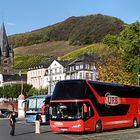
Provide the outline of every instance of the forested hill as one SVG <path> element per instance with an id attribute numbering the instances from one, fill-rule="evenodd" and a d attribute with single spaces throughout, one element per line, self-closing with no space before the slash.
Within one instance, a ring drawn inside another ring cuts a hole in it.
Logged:
<path id="1" fill-rule="evenodd" d="M 100 42 L 103 38 L 104 36 L 108 34 L 115 35 L 120 33 L 124 28 L 125 23 L 119 19 L 114 17 L 98 14 L 96 15 L 85 16 L 75 17 L 71 17 L 62 22 L 56 24 L 51 26 L 45 27 L 44 28 L 25 33 L 13 35 L 8 37 L 9 41 L 9 44 L 13 46 L 13 48 L 19 47 L 22 46 L 27 46 L 35 44 L 37 44 L 50 41 L 67 41 L 72 45 L 82 45 Z"/>

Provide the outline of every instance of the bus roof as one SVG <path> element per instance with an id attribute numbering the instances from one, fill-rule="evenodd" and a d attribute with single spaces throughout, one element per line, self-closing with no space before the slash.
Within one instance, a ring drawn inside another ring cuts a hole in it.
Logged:
<path id="1" fill-rule="evenodd" d="M 62 80 L 64 81 L 59 81 L 56 85 L 52 96 L 51 99 L 52 100 L 67 100 L 78 99 L 82 99 L 86 98 L 87 94 L 89 91 L 87 93 L 88 82 L 91 85 L 100 96 L 105 96 L 106 93 L 110 92 L 116 95 L 116 96 L 118 95 L 122 97 L 140 98 L 140 87 L 129 86 L 127 85 L 116 84 L 104 82 L 93 81 L 79 80 Z M 134 93 L 136 94 L 131 94 Z"/>
<path id="2" fill-rule="evenodd" d="M 62 80 L 58 82 L 83 82 L 88 81 L 93 83 L 94 84 L 108 85 L 113 86 L 121 87 L 134 88 L 138 88 L 139 90 L 140 87 L 136 86 L 129 85 L 121 84 L 113 83 L 109 82 L 97 81 L 88 80 L 80 79 L 75 79 L 71 80 Z"/>

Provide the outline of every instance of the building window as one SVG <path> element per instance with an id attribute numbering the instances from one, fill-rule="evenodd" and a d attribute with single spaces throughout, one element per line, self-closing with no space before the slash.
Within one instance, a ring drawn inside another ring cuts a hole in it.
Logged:
<path id="1" fill-rule="evenodd" d="M 9 70 L 5 69 L 2 71 L 6 74 L 9 72 L 7 71 Z"/>
<path id="2" fill-rule="evenodd" d="M 89 74 L 91 75 L 91 80 L 93 80 L 93 73 Z"/>
<path id="3" fill-rule="evenodd" d="M 91 70 L 95 69 L 94 68 L 93 64 L 92 66 L 91 64 Z"/>
<path id="4" fill-rule="evenodd" d="M 55 75 L 57 73 L 57 69 L 55 69 Z"/>
<path id="5" fill-rule="evenodd" d="M 61 80 L 61 76 L 60 75 L 59 80 Z"/>
<path id="6" fill-rule="evenodd" d="M 74 71 L 74 66 L 70 66 L 70 71 Z"/>
<path id="7" fill-rule="evenodd" d="M 81 69 L 83 69 L 83 65 L 81 63 L 80 68 Z"/>
<path id="8" fill-rule="evenodd" d="M 76 65 L 76 70 L 79 70 L 79 65 Z"/>
<path id="9" fill-rule="evenodd" d="M 89 73 L 86 73 L 86 79 L 89 79 Z"/>
<path id="10" fill-rule="evenodd" d="M 82 72 L 80 72 L 79 75 L 79 79 L 82 79 Z"/>
<path id="11" fill-rule="evenodd" d="M 62 69 L 60 68 L 59 67 L 59 72 L 62 73 Z"/>
<path id="12" fill-rule="evenodd" d="M 85 69 L 90 69 L 90 68 L 89 64 L 86 64 L 85 67 Z"/>
<path id="13" fill-rule="evenodd" d="M 6 60 L 3 61 L 4 64 L 8 64 L 8 61 Z"/>

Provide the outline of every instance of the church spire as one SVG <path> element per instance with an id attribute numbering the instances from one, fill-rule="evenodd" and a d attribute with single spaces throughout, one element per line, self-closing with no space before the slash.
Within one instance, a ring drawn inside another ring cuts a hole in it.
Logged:
<path id="1" fill-rule="evenodd" d="M 13 74 L 14 70 L 13 72 L 14 57 L 14 52 L 12 48 L 10 46 L 8 42 L 8 38 L 7 37 L 5 28 L 4 23 L 3 23 L 0 29 L 0 73 L 3 74 Z"/>
<path id="2" fill-rule="evenodd" d="M 5 27 L 3 22 L 0 30 L 0 53 L 1 51 L 0 55 L 5 57 L 9 57 L 10 54 L 9 54 L 11 51 L 11 49 L 9 45 L 7 37 Z"/>

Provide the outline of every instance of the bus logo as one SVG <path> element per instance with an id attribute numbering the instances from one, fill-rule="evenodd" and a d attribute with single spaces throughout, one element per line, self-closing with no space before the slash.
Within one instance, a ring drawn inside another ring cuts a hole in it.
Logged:
<path id="1" fill-rule="evenodd" d="M 118 96 L 112 95 L 110 93 L 106 93 L 105 96 L 105 104 L 112 106 L 115 106 L 120 104 L 120 100 Z"/>

